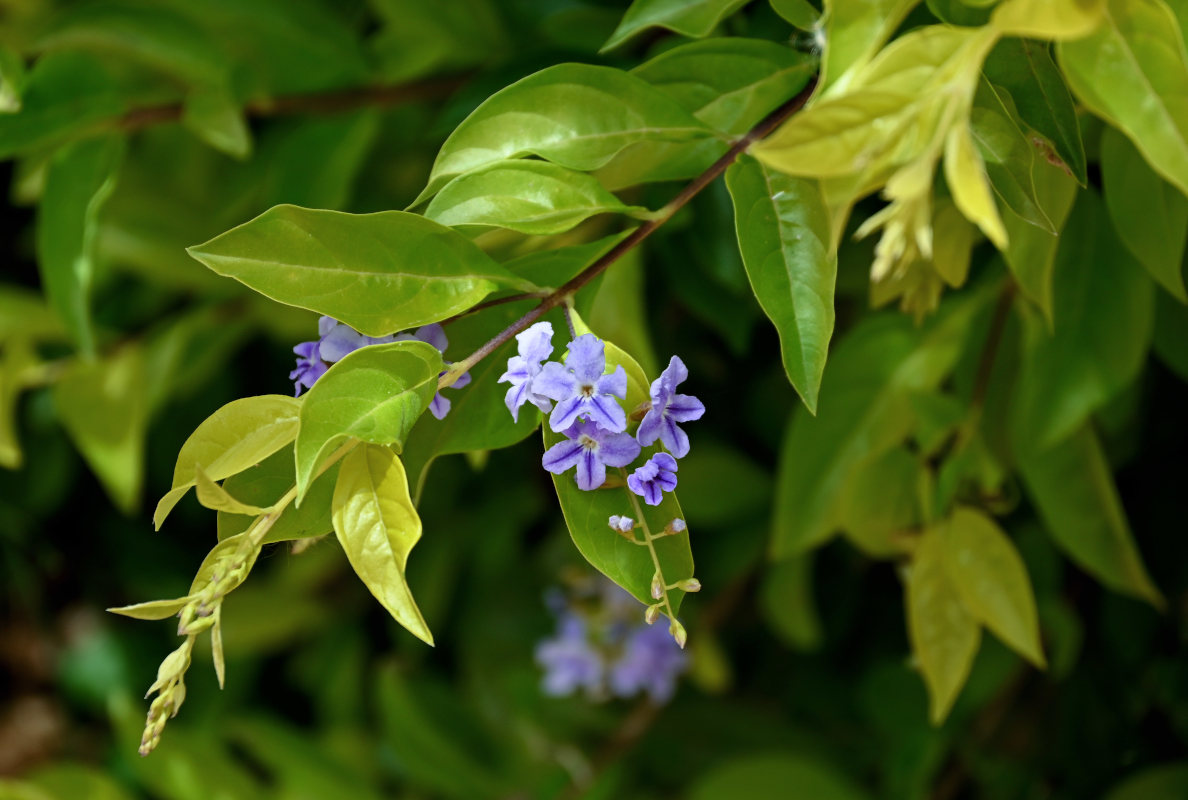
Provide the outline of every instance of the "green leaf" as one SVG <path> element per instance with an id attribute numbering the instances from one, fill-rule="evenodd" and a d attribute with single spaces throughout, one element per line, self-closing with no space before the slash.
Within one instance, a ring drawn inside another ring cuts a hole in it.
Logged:
<path id="1" fill-rule="evenodd" d="M 25 67 L 22 59 L 16 52 L 0 44 L 0 114 L 7 114 L 19 112 L 22 106 L 22 96 L 26 81 Z"/>
<path id="2" fill-rule="evenodd" d="M 268 169 L 267 188 L 263 203 L 269 206 L 285 203 L 312 208 L 337 209 L 347 207 L 352 197 L 355 186 L 380 131 L 380 115 L 374 108 L 326 117 L 303 117 L 276 140 L 262 140 L 261 145 Z"/>
<path id="3" fill-rule="evenodd" d="M 1152 344 L 1153 349 L 1166 366 L 1174 372 L 1183 380 L 1188 382 L 1188 349 L 1183 346 L 1184 341 L 1188 341 L 1188 307 L 1176 302 L 1166 293 L 1158 293 L 1156 303 L 1156 310 Z"/>
<path id="4" fill-rule="evenodd" d="M 1039 203 L 1033 177 L 1034 154 L 1032 145 L 1016 124 L 1006 101 L 986 82 L 981 81 L 977 92 L 970 119 L 971 133 L 984 162 L 987 175 L 996 194 L 1010 210 L 1026 221 L 1055 235 L 1056 230 Z"/>
<path id="5" fill-rule="evenodd" d="M 1107 128 L 1103 133 L 1101 144 L 1101 163 L 1104 199 L 1116 232 L 1128 249 L 1158 282 L 1182 302 L 1188 303 L 1181 267 L 1188 234 L 1188 199 L 1151 169 L 1131 142 L 1113 128 Z"/>
<path id="6" fill-rule="evenodd" d="M 890 558 L 903 554 L 905 543 L 899 539 L 921 523 L 919 492 L 921 465 L 918 458 L 901 445 L 864 462 L 852 473 L 843 490 L 844 496 L 839 505 L 839 523 L 847 539 L 867 554 L 876 558 Z"/>
<path id="7" fill-rule="evenodd" d="M 1111 788 L 1109 792 L 1104 796 L 1104 800 L 1173 800 L 1188 793 L 1188 762 L 1181 761 L 1167 763 L 1145 768 L 1131 775 Z"/>
<path id="8" fill-rule="evenodd" d="M 765 40 L 729 37 L 721 37 L 685 44 L 668 50 L 633 69 L 631 73 L 662 90 L 697 118 L 713 129 L 733 135 L 742 135 L 773 110 L 803 89 L 817 69 L 816 59 L 811 55 Z"/>
<path id="9" fill-rule="evenodd" d="M 440 353 L 430 345 L 416 340 L 360 348 L 334 364 L 315 384 L 305 397 L 300 412 L 300 423 L 295 446 L 297 501 L 298 505 L 329 454 L 336 448 L 353 438 L 379 445 L 394 444 L 399 450 L 413 425 L 426 408 L 437 390 L 437 378 L 443 367 Z"/>
<path id="10" fill-rule="evenodd" d="M 408 472 L 414 499 L 419 500 L 428 465 L 438 456 L 464 452 L 499 449 L 510 446 L 530 436 L 540 423 L 540 413 L 529 404 L 520 409 L 518 422 L 513 420 L 503 400 L 509 385 L 496 382 L 506 369 L 508 357 L 515 354 L 516 346 L 513 340 L 486 358 L 471 370 L 472 382 L 457 393 L 449 392 L 452 406 L 449 414 L 443 421 L 425 415 L 413 428 L 406 441 L 401 456 Z"/>
<path id="11" fill-rule="evenodd" d="M 822 387 L 818 416 L 795 413 L 783 441 L 777 475 L 772 556 L 778 559 L 805 551 L 828 539 L 842 525 L 844 488 L 859 466 L 905 439 L 912 427 L 911 395 L 936 388 L 952 368 L 961 351 L 971 317 L 990 297 L 984 292 L 947 304 L 921 328 L 900 314 L 878 314 L 860 323 L 835 347 Z"/>
<path id="12" fill-rule="evenodd" d="M 321 536 L 332 532 L 331 502 L 339 465 L 335 464 L 313 482 L 300 506 L 290 503 L 284 508 L 264 538 L 262 544 Z M 295 460 L 292 447 L 284 447 L 254 466 L 224 480 L 223 488 L 241 501 L 265 508 L 275 505 L 295 484 Z M 255 517 L 219 511 L 217 518 L 217 533 L 220 540 L 242 533 L 253 521 Z"/>
<path id="13" fill-rule="evenodd" d="M 156 621 L 166 619 L 175 615 L 189 602 L 190 598 L 186 597 L 165 600 L 151 601 L 132 605 L 105 609 L 109 612 L 140 620 Z"/>
<path id="14" fill-rule="evenodd" d="M 652 604 L 651 584 L 656 568 L 647 547 L 632 544 L 608 527 L 608 518 L 613 515 L 628 516 L 655 535 L 659 534 L 675 519 L 686 519 L 674 493 L 665 493 L 659 506 L 643 505 L 625 485 L 628 468 L 621 470 L 608 467 L 608 481 L 613 477 L 622 478 L 622 484 L 616 487 L 584 491 L 578 488 L 572 471 L 551 477 L 572 539 L 584 558 L 593 566 L 644 604 Z M 662 536 L 653 543 L 666 582 L 670 584 L 693 577 L 693 561 L 688 530 L 678 534 Z M 628 389 L 624 407 L 630 409 L 647 399 L 649 384 L 642 370 L 632 357 L 608 341 L 605 345 L 607 373 L 622 365 L 628 376 Z M 553 432 L 547 422 L 542 427 L 545 450 L 566 439 L 562 434 Z M 667 593 L 674 613 L 678 612 L 684 592 L 674 588 Z M 579 335 L 590 330 L 579 322 L 575 326 Z M 645 448 L 639 459 L 647 458 L 650 448 Z"/>
<path id="15" fill-rule="evenodd" d="M 1007 245 L 1007 234 L 992 195 L 985 164 L 974 144 L 972 129 L 967 125 L 957 124 L 950 129 L 945 142 L 944 174 L 955 204 L 965 217 L 977 225 L 990 241 L 1000 250 L 1005 250 Z"/>
<path id="16" fill-rule="evenodd" d="M 843 771 L 832 768 L 820 758 L 796 754 L 774 754 L 737 755 L 695 779 L 688 795 L 689 800 L 716 800 L 729 797 L 741 798 L 780 797 L 811 798 L 815 800 L 866 800 L 870 796 L 851 781 Z"/>
<path id="17" fill-rule="evenodd" d="M 0 343 L 14 336 L 20 336 L 32 340 L 60 338 L 64 331 L 58 316 L 47 306 L 40 294 L 20 286 L 8 285 L 0 285 Z"/>
<path id="18" fill-rule="evenodd" d="M 428 184 L 413 205 L 421 203 L 441 188 L 451 177 L 506 159 L 534 155 L 576 170 L 591 170 L 603 166 L 628 145 L 643 141 L 686 141 L 710 136 L 710 130 L 660 91 L 633 75 L 606 67 L 578 64 L 559 64 L 531 75 L 489 97 L 453 131 L 442 147 L 434 163 Z"/>
<path id="19" fill-rule="evenodd" d="M 1054 276 L 1054 329 L 1050 335 L 1043 325 L 1029 325 L 1025 357 L 1013 410 L 1014 435 L 1017 448 L 1043 450 L 1075 431 L 1091 413 L 1136 379 L 1147 355 L 1153 324 L 1154 299 L 1153 284 L 1115 236 L 1100 199 L 1091 192 L 1082 192 L 1073 210 L 1057 252 Z"/>
<path id="20" fill-rule="evenodd" d="M 1175 16 L 1161 0 L 1109 0 L 1102 24 L 1095 32 L 1083 38 L 1058 44 L 1058 57 L 1071 89 L 1086 107 L 1127 134 L 1156 171 L 1188 195 L 1188 56 Z"/>
<path id="21" fill-rule="evenodd" d="M 251 151 L 251 137 L 240 105 L 225 85 L 195 88 L 186 98 L 183 110 L 182 123 L 210 146 L 240 160 L 247 158 Z"/>
<path id="22" fill-rule="evenodd" d="M 504 262 L 504 266 L 511 272 L 528 280 L 541 287 L 560 287 L 632 233 L 635 229 L 628 229 L 594 241 L 530 253 Z"/>
<path id="23" fill-rule="evenodd" d="M 199 425 L 182 446 L 176 462 L 171 490 L 159 502 L 154 514 L 154 525 L 158 529 L 174 506 L 196 482 L 198 466 L 213 480 L 222 480 L 252 467 L 294 440 L 297 434 L 298 414 L 302 406 L 301 401 L 280 395 L 265 395 L 238 399 L 223 406 Z"/>
<path id="24" fill-rule="evenodd" d="M 395 210 L 361 215 L 281 205 L 203 244 L 188 248 L 187 252 L 220 275 L 231 277 L 276 301 L 328 315 L 370 336 L 379 336 L 437 321 L 468 308 L 501 285 L 527 289 L 534 288 L 505 270 L 460 233 L 418 215 Z"/>
<path id="25" fill-rule="evenodd" d="M 804 31 L 812 31 L 819 25 L 821 13 L 807 0 L 770 0 L 771 7 L 779 16 L 792 25 Z"/>
<path id="26" fill-rule="evenodd" d="M 1111 589 L 1146 600 L 1157 608 L 1164 608 L 1165 601 L 1147 573 L 1135 543 L 1108 464 L 1097 437 L 1089 426 L 1085 426 L 1053 448 L 1041 453 L 1022 452 L 1019 456 L 1019 468 L 1027 491 L 1055 542 L 1075 562 Z"/>
<path id="27" fill-rule="evenodd" d="M 67 147 L 55 156 L 48 170 L 37 223 L 37 254 L 42 283 L 49 301 L 70 331 L 80 350 L 89 355 L 95 350 L 89 302 L 94 270 L 94 243 L 99 211 L 115 186 L 116 171 L 124 149 L 124 141 L 115 135 L 86 141 Z"/>
<path id="28" fill-rule="evenodd" d="M 128 514 L 133 514 L 139 501 L 144 477 L 144 447 L 148 418 L 143 388 L 146 379 L 143 352 L 137 345 L 125 345 L 104 361 L 80 362 L 54 386 L 54 403 L 61 421 L 77 447 L 118 508 Z"/>
<path id="29" fill-rule="evenodd" d="M 662 27 L 688 37 L 699 38 L 709 35 L 720 21 L 746 4 L 750 0 L 634 0 L 617 27 L 599 52 L 607 52 L 650 27 Z"/>
<path id="30" fill-rule="evenodd" d="M 1003 255 L 1023 294 L 1039 307 L 1051 325 L 1053 315 L 1053 274 L 1060 237 L 1032 224 L 1015 215 L 1006 215 L 1003 220 L 1008 236 L 1008 245 Z M 1033 173 L 1038 204 L 1057 231 L 1063 231 L 1077 193 L 1076 181 L 1062 170 L 1050 164 L 1036 163 Z"/>
<path id="31" fill-rule="evenodd" d="M 734 203 L 737 235 L 748 277 L 757 299 L 779 333 L 784 370 L 811 412 L 816 414 L 818 394 L 834 324 L 834 290 L 837 268 L 836 255 L 831 246 L 830 221 L 817 183 L 777 173 L 745 156 L 729 168 L 726 179 Z"/>
<path id="32" fill-rule="evenodd" d="M 927 6 L 937 18 L 946 23 L 963 26 L 979 26 L 984 25 L 990 20 L 991 10 L 982 3 L 967 2 L 967 0 L 927 0 Z"/>
<path id="33" fill-rule="evenodd" d="M 959 507 L 937 527 L 936 534 L 942 541 L 944 563 L 951 581 L 967 610 L 1014 650 L 1042 669 L 1046 664 L 1041 645 L 1035 599 L 1026 568 L 1014 545 L 992 519 L 976 509 Z"/>
<path id="34" fill-rule="evenodd" d="M 332 513 L 335 532 L 354 570 L 370 591 L 398 622 L 417 637 L 432 645 L 433 638 L 410 592 L 405 575 L 408 555 L 421 536 L 422 524 L 410 499 L 406 475 L 400 460 L 388 447 L 364 444 L 351 451 L 343 460 L 335 487 Z"/>
<path id="35" fill-rule="evenodd" d="M 984 74 L 997 90 L 1006 92 L 1012 99 L 1019 116 L 1025 124 L 1049 141 L 1059 157 L 1082 186 L 1087 184 L 1086 159 L 1080 129 L 1071 95 L 1063 77 L 1053 61 L 1047 43 L 1006 36 L 997 43 L 984 63 Z"/>
<path id="36" fill-rule="evenodd" d="M 805 554 L 787 559 L 771 565 L 763 577 L 760 592 L 760 604 L 768 625 L 774 633 L 788 645 L 798 650 L 811 651 L 820 647 L 822 640 L 821 624 L 813 595 L 813 554 Z"/>
<path id="37" fill-rule="evenodd" d="M 196 493 L 199 501 L 204 507 L 221 512 L 240 515 L 249 515 L 256 516 L 266 513 L 267 509 L 245 503 L 235 498 L 225 489 L 209 477 L 200 466 L 195 466 Z"/>
<path id="38" fill-rule="evenodd" d="M 825 54 L 822 66 L 821 89 L 828 87 L 831 93 L 842 93 L 855 72 L 864 67 L 895 31 L 918 0 L 872 0 L 868 2 L 855 3 L 848 0 L 825 0 Z"/>
<path id="39" fill-rule="evenodd" d="M 878 159 L 899 139 L 908 120 L 904 112 L 914 102 L 912 97 L 892 92 L 860 89 L 837 97 L 826 98 L 795 115 L 770 136 L 750 149 L 751 154 L 768 166 L 791 175 L 818 177 L 835 177 L 856 173 Z"/>
<path id="40" fill-rule="evenodd" d="M 39 359 L 28 338 L 14 338 L 0 344 L 0 468 L 17 469 L 22 465 L 23 459 L 18 429 L 18 413 L 20 393 L 25 387 L 28 370 L 36 368 Z"/>
<path id="41" fill-rule="evenodd" d="M 944 720 L 969 676 L 980 641 L 980 629 L 976 620 L 965 607 L 958 589 L 950 577 L 945 562 L 945 546 L 938 532 L 930 531 L 920 538 L 908 575 L 906 597 L 909 637 L 929 692 L 930 700 L 930 718 L 935 726 Z"/>
<path id="42" fill-rule="evenodd" d="M 1104 0 L 1006 0 L 997 8 L 992 16 L 992 25 L 1000 35 L 1029 37 L 1055 40 L 1076 39 L 1092 32 L 1101 22 Z"/>
<path id="43" fill-rule="evenodd" d="M 646 295 L 646 267 L 640 248 L 630 251 L 617 261 L 614 268 L 605 272 L 583 311 L 590 324 L 600 332 L 600 337 L 618 343 L 613 345 L 631 353 L 645 374 L 658 374 L 660 370 L 651 336 L 653 309 Z"/>
<path id="44" fill-rule="evenodd" d="M 181 81 L 192 84 L 216 84 L 224 81 L 229 70 L 229 61 L 217 42 L 204 30 L 195 26 L 182 15 L 162 4 L 143 5 L 126 2 L 92 2 L 74 6 L 57 18 L 56 23 L 42 38 L 39 44 L 44 50 L 67 49 L 89 49 L 101 53 L 135 60 Z"/>
<path id="45" fill-rule="evenodd" d="M 591 216 L 604 213 L 621 213 L 644 217 L 650 212 L 637 206 L 628 206 L 603 188 L 595 177 L 547 162 L 531 160 L 511 160 L 496 163 L 455 177 L 431 201 L 424 213 L 426 217 L 446 226 L 501 227 L 527 234 L 548 235 L 567 231 Z"/>

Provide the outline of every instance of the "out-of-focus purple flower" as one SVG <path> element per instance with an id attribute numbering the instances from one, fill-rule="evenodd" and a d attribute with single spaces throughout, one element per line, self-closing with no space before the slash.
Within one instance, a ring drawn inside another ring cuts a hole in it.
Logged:
<path id="1" fill-rule="evenodd" d="M 662 703 L 670 699 L 675 691 L 677 678 L 687 665 L 687 656 L 663 627 L 655 627 L 644 624 L 630 631 L 624 644 L 621 656 L 610 666 L 608 678 L 612 693 L 625 698 L 645 690 L 655 702 Z"/>
<path id="2" fill-rule="evenodd" d="M 429 344 L 443 354 L 448 345 L 448 339 L 441 325 L 434 323 L 423 326 L 412 333 L 403 333 L 394 337 L 393 341 L 419 341 Z M 427 409 L 436 419 L 441 420 L 447 415 L 451 407 L 451 401 L 440 392 L 436 392 Z M 449 388 L 456 389 L 462 388 L 469 384 L 471 380 L 470 372 L 463 372 Z M 452 362 L 444 362 L 445 366 L 449 366 Z"/>
<path id="3" fill-rule="evenodd" d="M 538 642 L 535 653 L 536 662 L 544 668 L 543 690 L 550 696 L 569 695 L 580 688 L 592 693 L 599 693 L 604 682 L 605 666 L 602 656 L 591 643 L 584 620 L 572 612 L 563 611 L 559 618 L 557 636 Z"/>
<path id="4" fill-rule="evenodd" d="M 582 593 L 580 602 L 558 604 L 558 593 L 546 594 L 546 601 L 559 622 L 556 635 L 539 643 L 536 649 L 536 661 L 544 668 L 543 691 L 550 695 L 563 695 L 582 690 L 592 699 L 604 699 L 609 695 L 627 698 L 646 691 L 655 702 L 662 703 L 672 698 L 679 676 L 688 666 L 687 656 L 663 627 L 651 627 L 639 618 L 640 603 L 609 580 L 600 579 L 593 593 Z"/>
<path id="5" fill-rule="evenodd" d="M 538 392 L 534 386 L 535 380 L 542 370 L 542 363 L 553 351 L 552 339 L 553 330 L 550 322 L 539 322 L 516 335 L 519 354 L 508 359 L 507 369 L 497 382 L 507 382 L 511 384 L 505 396 L 505 403 L 514 420 L 518 422 L 518 411 L 526 402 L 530 402 L 546 414 L 553 408 L 550 398 Z"/>
<path id="6" fill-rule="evenodd" d="M 549 422 L 553 431 L 564 431 L 580 418 L 588 419 L 607 431 L 618 433 L 626 429 L 626 415 L 616 398 L 626 398 L 626 372 L 620 364 L 610 375 L 603 375 L 605 367 L 604 342 L 592 334 L 583 334 L 569 344 L 567 363 L 547 362 L 534 381 L 534 391 L 556 401 Z"/>
<path id="7" fill-rule="evenodd" d="M 661 452 L 655 454 L 646 462 L 632 473 L 627 480 L 628 488 L 652 507 L 660 504 L 664 492 L 672 492 L 677 484 L 676 472 L 678 468 L 677 460 L 670 454 Z"/>
<path id="8" fill-rule="evenodd" d="M 667 450 L 676 458 L 683 458 L 689 451 L 688 435 L 676 424 L 698 419 L 705 413 L 705 406 L 696 397 L 675 393 L 676 387 L 689 377 L 687 369 L 680 357 L 673 356 L 659 378 L 652 382 L 650 389 L 651 407 L 644 417 L 637 431 L 637 437 L 642 445 L 647 446 L 659 439 Z"/>
<path id="9" fill-rule="evenodd" d="M 628 466 L 639 454 L 641 449 L 638 442 L 628 434 L 608 432 L 593 422 L 579 421 L 563 432 L 568 439 L 554 445 L 545 452 L 542 458 L 542 466 L 551 473 L 560 474 L 576 466 L 576 481 L 579 488 L 587 491 L 599 488 L 606 480 L 606 466 L 619 467 Z"/>

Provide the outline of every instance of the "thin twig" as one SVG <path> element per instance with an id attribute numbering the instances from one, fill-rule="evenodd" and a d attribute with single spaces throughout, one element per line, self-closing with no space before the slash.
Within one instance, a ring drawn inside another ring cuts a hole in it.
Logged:
<path id="1" fill-rule="evenodd" d="M 431 99 L 452 93 L 466 81 L 467 75 L 444 76 L 403 84 L 356 87 L 318 92 L 305 93 L 253 100 L 247 103 L 244 110 L 249 117 L 262 118 L 300 114 L 335 114 L 368 107 L 382 107 L 419 100 Z M 114 127 L 126 131 L 137 130 L 160 124 L 178 122 L 185 112 L 182 102 L 133 109 L 114 119 Z"/>
<path id="2" fill-rule="evenodd" d="M 732 144 L 727 152 L 690 183 L 669 203 L 606 253 L 568 282 L 550 294 L 538 305 L 463 360 L 455 363 L 439 380 L 439 388 L 449 387 L 463 373 L 471 368 L 517 334 L 537 321 L 549 311 L 562 304 L 669 220 L 694 197 L 718 177 L 751 145 L 773 132 L 777 127 L 802 108 L 811 95 L 817 82 L 814 78 L 799 94 L 779 107 Z"/>

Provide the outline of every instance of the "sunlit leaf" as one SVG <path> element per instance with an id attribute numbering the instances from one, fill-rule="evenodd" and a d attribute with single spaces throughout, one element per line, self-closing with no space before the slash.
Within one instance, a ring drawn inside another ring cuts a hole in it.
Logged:
<path id="1" fill-rule="evenodd" d="M 1011 541 L 992 519 L 976 509 L 959 507 L 930 534 L 941 538 L 944 562 L 952 583 L 967 610 L 1013 649 L 1041 668 L 1046 665 L 1040 641 L 1035 598 L 1025 565 Z"/>
<path id="2" fill-rule="evenodd" d="M 222 407 L 203 422 L 187 439 L 180 449 L 174 472 L 172 489 L 158 503 L 154 516 L 154 525 L 159 528 L 170 511 L 197 480 L 196 467 L 200 467 L 213 480 L 222 480 L 252 467 L 292 441 L 296 437 L 301 402 L 293 398 L 277 395 L 264 395 L 236 400 Z"/>
<path id="3" fill-rule="evenodd" d="M 1058 57 L 1071 89 L 1086 107 L 1126 133 L 1155 170 L 1188 195 L 1188 54 L 1175 16 L 1161 0 L 1110 0 L 1101 25 L 1089 37 L 1058 43 Z"/>
<path id="4" fill-rule="evenodd" d="M 334 493 L 333 521 L 336 534 L 353 568 L 370 591 L 401 625 L 428 644 L 433 645 L 433 638 L 409 590 L 405 576 L 408 555 L 422 534 L 421 522 L 410 499 L 406 476 L 400 460 L 388 447 L 364 444 L 356 448 L 343 459 Z"/>
<path id="5" fill-rule="evenodd" d="M 945 177 L 955 203 L 968 220 L 976 224 L 998 249 L 1005 249 L 1007 245 L 1007 235 L 991 192 L 985 166 L 974 145 L 970 127 L 956 124 L 950 131 L 946 139 L 944 163 Z"/>
<path id="6" fill-rule="evenodd" d="M 969 676 L 970 670 L 980 642 L 980 629 L 976 620 L 965 607 L 957 587 L 950 577 L 945 564 L 944 543 L 936 531 L 929 531 L 921 538 L 914 554 L 907 579 L 906 598 L 908 629 L 913 650 L 929 691 L 931 721 L 936 725 L 944 720 Z"/>
<path id="7" fill-rule="evenodd" d="M 502 268 L 460 233 L 418 215 L 395 210 L 359 215 L 281 205 L 201 245 L 187 248 L 191 255 L 221 275 L 231 277 L 277 301 L 329 315 L 370 336 L 379 336 L 441 320 L 470 306 L 501 285 L 532 288 Z"/>
<path id="8" fill-rule="evenodd" d="M 842 93 L 855 72 L 866 64 L 893 33 L 918 0 L 879 0 L 857 3 L 846 0 L 826 0 L 824 18 L 826 23 L 825 34 L 826 47 L 822 70 L 822 85 L 828 87 L 831 93 Z"/>
<path id="9" fill-rule="evenodd" d="M 351 439 L 400 448 L 413 425 L 427 407 L 437 389 L 437 378 L 442 369 L 441 354 L 430 345 L 417 341 L 403 341 L 361 348 L 349 354 L 323 375 L 305 397 L 300 410 L 300 424 L 295 443 L 297 499 L 298 505 L 330 453 Z"/>
<path id="10" fill-rule="evenodd" d="M 200 465 L 195 465 L 195 471 L 196 493 L 199 501 L 202 505 L 213 510 L 234 514 L 255 516 L 265 513 L 266 509 L 243 502 L 235 498 L 223 487 L 211 479 L 203 470 Z"/>
<path id="11" fill-rule="evenodd" d="M 1105 0 L 1006 0 L 996 8 L 991 21 L 993 26 L 1004 35 L 1059 40 L 1076 39 L 1092 32 L 1101 22 Z"/>

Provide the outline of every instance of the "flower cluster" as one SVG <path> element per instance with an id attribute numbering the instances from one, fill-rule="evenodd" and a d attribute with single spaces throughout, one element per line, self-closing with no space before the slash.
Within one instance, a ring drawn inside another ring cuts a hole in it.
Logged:
<path id="1" fill-rule="evenodd" d="M 585 597 L 574 603 L 555 593 L 549 602 L 557 618 L 556 635 L 539 643 L 536 649 L 536 661 L 545 671 L 542 685 L 545 693 L 555 696 L 568 695 L 582 689 L 591 699 L 604 699 L 610 696 L 626 698 L 645 691 L 654 702 L 665 702 L 674 694 L 678 677 L 688 666 L 687 656 L 663 629 L 638 622 L 636 600 L 609 581 L 600 580 L 597 588 L 587 589 Z"/>
<path id="2" fill-rule="evenodd" d="M 628 432 L 629 417 L 621 402 L 627 395 L 627 375 L 621 364 L 607 374 L 604 342 L 591 333 L 580 335 L 568 344 L 566 361 L 546 361 L 553 351 L 551 323 L 539 322 L 517 335 L 518 354 L 508 360 L 507 370 L 498 380 L 511 384 L 504 401 L 515 420 L 524 403 L 531 403 L 549 416 L 549 427 L 567 438 L 544 452 L 542 466 L 557 475 L 574 468 L 577 486 L 587 491 L 599 488 L 606 480 L 606 467 L 629 467 L 645 448 L 659 441 L 668 452 L 656 452 L 627 478 L 628 488 L 652 507 L 661 503 L 664 492 L 672 492 L 677 484 L 677 460 L 690 452 L 688 435 L 677 425 L 695 420 L 704 415 L 704 405 L 695 397 L 676 393 L 676 387 L 689 376 L 685 365 L 676 355 L 650 389 L 650 401 L 634 435 Z"/>
<path id="3" fill-rule="evenodd" d="M 427 343 L 443 354 L 449 343 L 441 324 L 426 325 L 411 333 L 401 333 L 378 337 L 366 336 L 326 315 L 319 318 L 319 340 L 304 342 L 293 348 L 298 357 L 296 368 L 288 375 L 295 383 L 295 395 L 300 395 L 304 388 L 310 388 L 329 369 L 329 365 L 340 360 L 355 350 L 371 345 L 413 340 Z M 450 411 L 451 401 L 439 392 L 434 397 L 429 406 L 430 413 L 440 421 Z M 461 375 L 450 388 L 462 388 L 470 382 L 472 376 L 467 372 Z"/>

